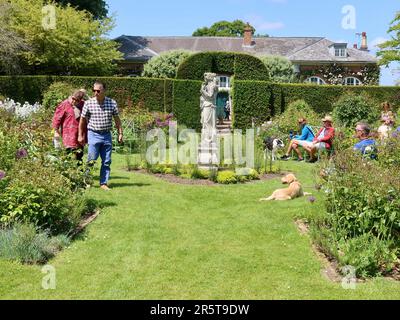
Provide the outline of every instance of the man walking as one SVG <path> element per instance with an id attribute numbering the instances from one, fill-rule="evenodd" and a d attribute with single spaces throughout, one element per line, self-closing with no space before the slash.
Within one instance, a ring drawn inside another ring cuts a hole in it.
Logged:
<path id="1" fill-rule="evenodd" d="M 95 81 L 93 89 L 94 97 L 85 102 L 82 112 L 79 128 L 78 142 L 83 143 L 84 139 L 84 131 L 87 124 L 88 132 L 88 163 L 93 164 L 98 158 L 100 154 L 102 161 L 100 175 L 100 188 L 108 192 L 110 189 L 107 184 L 110 176 L 111 166 L 112 142 L 112 137 L 111 133 L 112 129 L 112 118 L 114 117 L 115 124 L 118 130 L 118 142 L 122 144 L 123 136 L 121 122 L 119 116 L 117 104 L 115 101 L 105 95 L 106 88 L 105 84 L 99 81 Z"/>

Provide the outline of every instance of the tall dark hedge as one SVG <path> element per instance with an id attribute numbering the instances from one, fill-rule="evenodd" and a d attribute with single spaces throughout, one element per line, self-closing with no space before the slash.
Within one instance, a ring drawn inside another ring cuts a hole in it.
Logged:
<path id="1" fill-rule="evenodd" d="M 197 130 L 201 129 L 200 118 L 201 113 L 200 108 L 200 92 L 202 81 L 184 80 L 175 80 L 173 84 L 173 112 L 178 120 L 178 124 L 185 124 L 188 128 Z"/>
<path id="2" fill-rule="evenodd" d="M 202 52 L 190 56 L 179 65 L 176 78 L 180 79 L 203 80 L 205 72 L 213 72 L 219 74 L 227 74 L 234 75 L 236 79 L 243 80 L 262 80 L 267 81 L 269 77 L 268 71 L 262 61 L 251 55 L 241 53 L 227 52 Z"/>

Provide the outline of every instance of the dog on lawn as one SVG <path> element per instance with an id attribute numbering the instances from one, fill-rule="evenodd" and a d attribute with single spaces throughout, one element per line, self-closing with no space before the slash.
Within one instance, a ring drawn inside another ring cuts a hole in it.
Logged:
<path id="1" fill-rule="evenodd" d="M 285 146 L 282 140 L 270 137 L 266 137 L 263 142 L 264 142 L 264 149 L 265 151 L 264 158 L 267 157 L 268 154 L 272 153 L 272 161 L 275 161 L 277 158 L 276 154 L 278 150 L 278 149 L 283 148 Z"/>
<path id="2" fill-rule="evenodd" d="M 289 174 L 285 176 L 281 178 L 281 180 L 283 184 L 288 184 L 289 186 L 288 188 L 275 190 L 270 197 L 265 198 L 261 198 L 260 201 L 281 200 L 289 200 L 293 199 L 307 195 L 312 195 L 309 193 L 303 192 L 301 184 L 293 174 Z"/>

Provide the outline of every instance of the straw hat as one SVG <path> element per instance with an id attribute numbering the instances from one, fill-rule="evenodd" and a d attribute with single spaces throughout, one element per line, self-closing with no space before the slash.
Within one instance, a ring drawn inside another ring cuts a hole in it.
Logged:
<path id="1" fill-rule="evenodd" d="M 333 121 L 332 117 L 328 115 L 326 116 L 321 120 L 324 122 L 328 122 L 332 123 Z"/>

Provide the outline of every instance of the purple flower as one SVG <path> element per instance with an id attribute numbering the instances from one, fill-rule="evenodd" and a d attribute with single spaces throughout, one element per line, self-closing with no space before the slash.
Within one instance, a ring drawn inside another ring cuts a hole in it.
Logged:
<path id="1" fill-rule="evenodd" d="M 4 171 L 0 170 L 0 180 L 2 180 L 6 175 L 6 173 Z"/>
<path id="2" fill-rule="evenodd" d="M 308 201 L 313 204 L 316 200 L 317 199 L 313 196 L 312 196 L 308 198 Z"/>
<path id="3" fill-rule="evenodd" d="M 166 116 L 166 120 L 168 120 L 172 119 L 174 115 L 172 114 L 174 113 L 171 113 Z"/>
<path id="4" fill-rule="evenodd" d="M 395 131 L 392 133 L 392 137 L 395 138 L 399 137 L 400 132 L 399 131 Z"/>
<path id="5" fill-rule="evenodd" d="M 21 159 L 27 157 L 28 155 L 28 153 L 26 149 L 24 148 L 22 148 L 18 150 L 16 154 L 17 159 Z"/>

